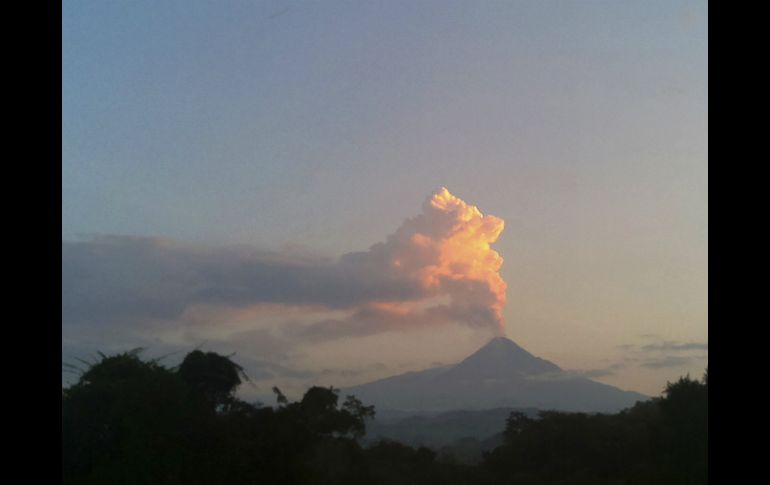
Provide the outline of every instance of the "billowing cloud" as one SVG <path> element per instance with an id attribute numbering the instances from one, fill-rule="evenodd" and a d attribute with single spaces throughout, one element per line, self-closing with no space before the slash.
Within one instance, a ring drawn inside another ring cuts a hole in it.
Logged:
<path id="1" fill-rule="evenodd" d="M 425 325 L 439 325 L 451 322 L 487 330 L 498 335 L 503 333 L 502 311 L 507 287 L 498 272 L 504 260 L 489 246 L 496 241 L 504 227 L 502 219 L 487 215 L 441 188 L 425 201 L 420 215 L 406 220 L 390 237 L 366 251 L 345 254 L 336 261 L 310 257 L 296 252 L 269 252 L 246 247 L 206 247 L 186 245 L 163 239 L 114 236 L 100 236 L 84 241 L 62 243 L 62 322 L 65 333 L 76 328 L 116 327 L 199 323 L 203 314 L 212 326 L 270 308 L 272 321 L 284 320 L 282 330 L 288 336 L 317 340 L 367 335 Z M 299 309 L 305 318 L 298 319 L 289 309 Z"/>
<path id="2" fill-rule="evenodd" d="M 441 188 L 425 201 L 422 214 L 406 221 L 385 243 L 373 246 L 370 250 L 359 257 L 364 260 L 369 259 L 386 263 L 389 272 L 398 275 L 398 279 L 415 283 L 427 293 L 449 297 L 449 304 L 445 308 L 450 315 L 454 314 L 475 326 L 494 326 L 499 334 L 503 333 L 502 310 L 506 300 L 506 285 L 499 273 L 504 259 L 489 246 L 497 240 L 504 227 L 504 221 L 494 216 L 482 214 L 478 208 L 468 204 L 453 195 L 445 188 Z M 351 259 L 352 255 L 348 255 L 342 260 Z"/>

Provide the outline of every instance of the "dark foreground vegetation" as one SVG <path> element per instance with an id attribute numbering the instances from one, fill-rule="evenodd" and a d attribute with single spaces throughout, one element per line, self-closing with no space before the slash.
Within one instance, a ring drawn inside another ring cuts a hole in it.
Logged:
<path id="1" fill-rule="evenodd" d="M 708 388 L 707 373 L 701 382 L 686 377 L 668 385 L 662 397 L 641 403 L 616 415 L 543 412 L 536 419 L 513 412 L 506 422 L 503 444 L 486 454 L 482 462 L 474 467 L 437 459 L 436 453 L 426 448 L 415 449 L 395 442 L 382 442 L 363 449 L 358 442 L 375 410 L 349 395 L 341 402 L 335 389 L 312 387 L 299 402 L 289 402 L 277 388 L 277 408 L 250 404 L 236 398 L 234 392 L 246 377 L 238 365 L 219 354 L 193 351 L 176 368 L 167 368 L 154 361 L 142 361 L 135 352 L 106 357 L 84 370 L 77 383 L 62 391 L 62 469 L 64 484 L 181 484 L 374 484 L 589 484 L 702 484 L 707 482 Z"/>

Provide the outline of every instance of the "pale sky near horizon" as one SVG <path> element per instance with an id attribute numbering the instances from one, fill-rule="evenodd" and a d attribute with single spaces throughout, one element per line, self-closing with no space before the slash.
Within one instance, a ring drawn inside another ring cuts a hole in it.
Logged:
<path id="1" fill-rule="evenodd" d="M 243 358 L 261 392 L 275 382 L 296 391 L 311 382 L 342 386 L 461 359 L 488 340 L 492 320 L 477 304 L 489 295 L 441 314 L 412 313 L 457 297 L 457 287 L 397 289 L 400 276 L 366 283 L 379 253 L 370 250 L 360 261 L 342 256 L 385 242 L 440 187 L 506 224 L 492 247 L 504 260 L 499 274 L 508 286 L 502 320 L 506 335 L 534 354 L 609 384 L 653 395 L 682 374 L 700 377 L 707 364 L 708 317 L 708 10 L 706 1 L 189 1 L 64 2 L 62 50 L 62 185 L 63 291 L 62 348 L 65 356 L 146 344 L 150 355 L 199 345 Z M 296 330 L 317 321 L 325 324 L 323 336 Z M 391 324 L 380 320 L 390 312 L 405 312 L 412 316 Z M 365 332 L 348 326 L 379 311 Z M 389 258 L 412 253 L 397 245 L 383 247 Z M 387 307 L 372 306 L 377 291 L 388 292 Z M 268 273 L 283 286 L 264 289 L 261 276 Z M 480 323 L 457 324 L 460 314 L 477 315 Z M 419 300 L 426 308 L 402 307 Z M 490 274 L 466 274 L 470 281 Z"/>

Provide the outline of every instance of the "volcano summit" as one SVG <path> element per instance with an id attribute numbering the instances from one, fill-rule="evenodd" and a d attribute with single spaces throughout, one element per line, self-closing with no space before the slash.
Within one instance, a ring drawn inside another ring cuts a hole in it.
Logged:
<path id="1" fill-rule="evenodd" d="M 533 355 L 508 338 L 498 336 L 458 364 L 434 368 L 390 377 L 345 389 L 345 393 L 353 394 L 364 402 L 375 405 L 377 409 L 402 411 L 413 413 L 429 413 L 453 410 L 478 410 L 507 407 L 548 409 L 575 412 L 616 412 L 649 397 L 639 393 L 623 390 L 566 372 L 553 363 Z"/>

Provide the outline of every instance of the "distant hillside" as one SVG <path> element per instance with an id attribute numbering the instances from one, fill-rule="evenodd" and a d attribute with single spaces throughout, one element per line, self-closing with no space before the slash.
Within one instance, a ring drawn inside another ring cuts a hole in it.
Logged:
<path id="1" fill-rule="evenodd" d="M 365 438 L 365 443 L 377 441 L 384 438 L 415 446 L 424 446 L 436 449 L 456 442 L 465 438 L 472 438 L 482 441 L 502 432 L 506 424 L 506 420 L 512 411 L 519 411 L 533 417 L 537 416 L 537 410 L 533 408 L 524 409 L 504 408 L 498 408 L 482 411 L 453 411 L 430 416 L 412 416 L 404 418 L 383 420 L 379 418 L 367 423 L 367 432 Z"/>
<path id="2" fill-rule="evenodd" d="M 353 394 L 367 404 L 374 404 L 378 409 L 422 414 L 427 413 L 438 413 L 455 410 L 483 410 L 499 408 L 531 408 L 581 412 L 617 412 L 649 397 L 639 393 L 626 391 L 565 372 L 553 363 L 530 354 L 510 339 L 500 337 L 493 340 L 458 364 L 399 375 L 369 383 L 344 389 L 345 393 Z"/>

